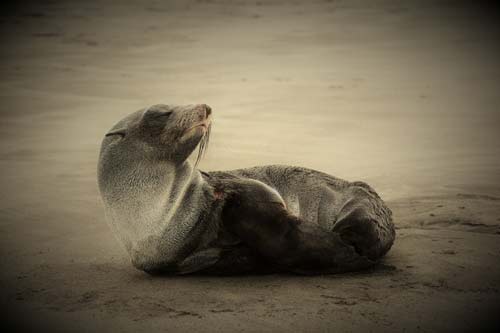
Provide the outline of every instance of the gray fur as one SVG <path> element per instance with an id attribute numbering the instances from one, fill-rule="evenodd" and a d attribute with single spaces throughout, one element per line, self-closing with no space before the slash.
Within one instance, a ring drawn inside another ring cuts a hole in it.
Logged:
<path id="1" fill-rule="evenodd" d="M 329 232 L 338 232 L 352 226 L 348 217 L 359 208 L 369 218 L 375 222 L 370 233 L 376 239 L 362 255 L 375 260 L 388 251 L 395 237 L 390 211 L 376 193 L 366 184 L 359 182 L 350 183 L 320 172 L 304 168 L 274 165 L 223 172 L 201 173 L 186 160 L 200 142 L 199 158 L 207 144 L 210 127 L 194 129 L 186 134 L 186 130 L 204 119 L 210 110 L 206 105 L 180 106 L 156 105 L 134 113 L 117 123 L 103 140 L 98 167 L 98 180 L 108 222 L 118 239 L 123 243 L 135 267 L 147 271 L 160 270 L 175 273 L 190 273 L 206 269 L 222 262 L 221 258 L 229 253 L 232 261 L 248 265 L 257 261 L 235 236 L 225 231 L 221 221 L 221 212 L 224 205 L 224 199 L 219 198 L 216 189 L 221 180 L 229 178 L 240 188 L 248 189 L 252 198 L 285 204 L 290 213 Z"/>
<path id="2" fill-rule="evenodd" d="M 124 245 L 136 267 L 146 269 L 158 266 L 167 266 L 178 263 L 193 251 L 193 246 L 207 229 L 207 225 L 197 226 L 208 203 L 205 197 L 209 191 L 208 186 L 202 179 L 201 174 L 192 167 L 186 160 L 204 135 L 197 133 L 191 137 L 182 137 L 182 131 L 201 120 L 198 116 L 200 109 L 195 106 L 182 107 L 161 105 L 157 105 L 132 114 L 121 121 L 110 130 L 111 135 L 105 137 L 102 144 L 98 168 L 99 186 L 103 200 L 107 219 L 117 237 Z M 166 114 L 172 112 L 164 125 L 161 113 Z M 114 134 L 123 131 L 124 136 Z M 158 117 L 156 124 L 155 111 Z M 188 244 L 187 239 L 193 240 Z M 153 116 L 152 120 L 147 117 Z"/>

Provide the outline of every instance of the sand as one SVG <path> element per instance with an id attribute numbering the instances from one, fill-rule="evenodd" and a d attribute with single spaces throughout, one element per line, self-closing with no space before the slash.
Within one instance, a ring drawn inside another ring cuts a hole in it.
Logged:
<path id="1" fill-rule="evenodd" d="M 500 292 L 500 114 L 500 70 L 497 47 L 500 36 L 491 8 L 441 1 L 205 1 L 89 1 L 78 3 L 53 1 L 9 8 L 0 18 L 2 45 L 0 49 L 0 174 L 1 288 L 4 325 L 77 332 L 100 331 L 220 331 L 224 332 L 299 331 L 452 331 L 494 327 L 499 324 Z M 279 163 L 306 166 L 351 180 L 363 180 L 373 185 L 393 210 L 398 230 L 396 244 L 378 268 L 363 273 L 308 277 L 285 275 L 226 277 L 152 277 L 134 269 L 105 222 L 96 182 L 96 165 L 101 137 L 121 116 L 154 103 L 208 103 L 215 111 L 211 145 L 199 168 L 213 170 Z"/>

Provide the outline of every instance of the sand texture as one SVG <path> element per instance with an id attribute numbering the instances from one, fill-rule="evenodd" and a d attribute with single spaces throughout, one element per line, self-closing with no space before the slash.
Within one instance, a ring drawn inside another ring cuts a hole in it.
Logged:
<path id="1" fill-rule="evenodd" d="M 0 186 L 3 194 L 0 204 L 1 259 L 0 282 L 4 325 L 65 332 L 200 332 L 324 332 L 393 331 L 402 332 L 473 331 L 498 326 L 500 309 L 500 101 L 499 30 L 493 10 L 465 2 L 433 1 L 124 1 L 52 1 L 7 8 L 0 18 L 1 35 L 0 60 Z M 374 187 L 393 210 L 398 233 L 395 245 L 378 268 L 357 274 L 306 277 L 290 275 L 226 277 L 152 277 L 134 269 L 106 224 L 96 182 L 96 164 L 102 135 L 119 119 L 138 108 L 157 103 L 206 103 L 212 107 L 214 119 L 210 147 L 199 167 L 204 170 L 220 170 L 269 164 L 291 164 L 317 169 L 345 179 L 366 181 Z"/>

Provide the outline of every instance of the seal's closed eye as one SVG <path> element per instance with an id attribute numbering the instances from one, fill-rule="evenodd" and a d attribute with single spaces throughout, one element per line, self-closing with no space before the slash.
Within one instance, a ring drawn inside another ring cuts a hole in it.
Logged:
<path id="1" fill-rule="evenodd" d="M 172 111 L 166 111 L 168 112 L 163 112 L 159 113 L 159 112 L 155 113 L 150 117 L 156 120 L 163 121 L 164 121 L 169 118 L 172 113 Z"/>
<path id="2" fill-rule="evenodd" d="M 121 138 L 125 137 L 125 132 L 121 131 L 113 131 L 115 132 L 110 132 L 105 135 L 105 137 L 114 136 L 115 136 L 115 135 L 120 137 Z"/>
<path id="3" fill-rule="evenodd" d="M 172 111 L 165 111 L 160 114 L 155 117 L 159 118 L 167 118 L 174 112 Z"/>

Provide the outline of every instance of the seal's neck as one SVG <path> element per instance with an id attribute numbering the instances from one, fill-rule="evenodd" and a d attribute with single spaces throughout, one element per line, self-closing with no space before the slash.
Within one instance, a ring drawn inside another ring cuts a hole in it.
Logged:
<path id="1" fill-rule="evenodd" d="M 185 197 L 189 187 L 199 185 L 203 180 L 198 171 L 186 160 L 184 163 L 162 174 L 164 181 L 159 187 L 163 193 L 158 199 L 160 200 L 159 204 L 162 205 L 163 211 L 163 220 L 170 222 L 174 214 L 180 209 L 182 204 L 186 204 L 186 200 L 190 199 Z M 161 173 L 163 170 L 159 170 Z"/>
<path id="2" fill-rule="evenodd" d="M 202 191 L 193 191 L 193 188 L 199 188 L 204 182 L 199 172 L 187 161 L 179 165 L 170 164 L 159 161 L 155 164 L 148 160 L 147 163 L 139 163 L 124 173 L 117 175 L 114 186 L 116 193 L 122 193 L 122 195 L 109 195 L 108 198 L 114 198 L 106 202 L 106 211 L 113 228 L 128 249 L 138 242 L 153 235 L 161 235 L 174 224 L 186 224 L 184 211 L 191 201 L 199 199 L 195 196 Z M 123 192 L 129 195 L 123 196 Z"/>

